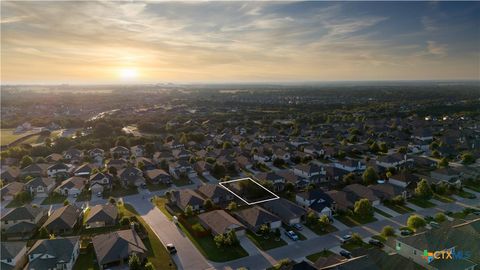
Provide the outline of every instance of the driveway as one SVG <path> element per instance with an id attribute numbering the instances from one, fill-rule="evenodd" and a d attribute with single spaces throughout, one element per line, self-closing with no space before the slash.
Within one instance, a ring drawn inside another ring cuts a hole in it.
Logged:
<path id="1" fill-rule="evenodd" d="M 199 186 L 204 185 L 204 182 L 196 175 L 189 175 L 188 178 L 195 184 L 193 185 Z"/>
<path id="2" fill-rule="evenodd" d="M 391 209 L 383 205 L 379 204 L 380 205 L 376 205 L 375 208 L 377 208 L 382 211 L 392 216 L 393 217 L 395 217 L 400 215 L 402 214 L 398 213 Z"/>
<path id="3" fill-rule="evenodd" d="M 211 183 L 219 183 L 219 180 L 209 174 L 206 174 L 202 176 L 204 177 Z"/>
<path id="4" fill-rule="evenodd" d="M 344 224 L 337 219 L 333 217 L 332 217 L 334 221 L 332 224 L 332 225 L 340 231 L 342 230 L 346 230 L 350 228 Z"/>

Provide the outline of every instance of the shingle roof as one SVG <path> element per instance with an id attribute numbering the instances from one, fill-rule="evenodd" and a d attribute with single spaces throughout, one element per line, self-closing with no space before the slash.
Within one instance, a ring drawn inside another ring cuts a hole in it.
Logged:
<path id="1" fill-rule="evenodd" d="M 118 210 L 116 206 L 111 204 L 108 204 L 104 205 L 96 205 L 90 209 L 90 211 L 86 220 L 86 223 L 88 223 L 100 221 L 105 221 L 109 222 L 113 221 L 117 218 L 118 214 Z"/>
<path id="2" fill-rule="evenodd" d="M 236 219 L 223 210 L 215 210 L 210 212 L 202 213 L 197 217 L 205 224 L 216 234 L 222 234 L 230 229 L 239 227 L 244 228 L 244 226 Z"/>
<path id="3" fill-rule="evenodd" d="M 30 181 L 26 183 L 26 186 L 29 187 L 36 188 L 40 186 L 45 187 L 47 187 L 51 185 L 55 182 L 55 180 L 51 178 L 41 177 L 37 177 L 30 180 Z"/>
<path id="4" fill-rule="evenodd" d="M 50 230 L 67 229 L 71 229 L 76 224 L 81 213 L 81 209 L 75 206 L 71 205 L 67 205 L 55 210 L 49 217 L 43 226 Z"/>
<path id="5" fill-rule="evenodd" d="M 263 207 L 269 211 L 281 217 L 288 219 L 300 217 L 306 214 L 306 210 L 294 203 L 293 203 L 286 199 L 282 198 L 279 199 L 270 201 L 269 201 L 262 204 L 262 208 Z"/>
<path id="6" fill-rule="evenodd" d="M 275 222 L 280 220 L 277 216 L 257 206 L 256 206 L 249 208 L 238 211 L 236 214 L 238 217 L 251 226 L 254 227 L 267 223 Z"/>
<path id="7" fill-rule="evenodd" d="M 26 242 L 8 242 L 2 241 L 0 245 L 1 245 L 1 249 L 0 254 L 2 260 L 11 259 L 15 258 L 26 245 Z"/>
<path id="8" fill-rule="evenodd" d="M 1 220 L 4 221 L 23 220 L 27 220 L 34 219 L 39 215 L 43 213 L 44 213 L 44 209 L 40 207 L 34 207 L 31 205 L 25 205 L 25 206 L 14 208 L 12 208 L 8 210 L 2 211 L 2 215 Z"/>
<path id="9" fill-rule="evenodd" d="M 119 261 L 120 259 L 127 258 L 133 252 L 143 254 L 147 252 L 147 249 L 138 235 L 135 231 L 130 229 L 131 230 L 123 230 L 95 236 L 92 240 L 97 259 L 101 264 Z"/>
<path id="10" fill-rule="evenodd" d="M 74 248 L 78 243 L 80 237 L 77 236 L 73 237 L 51 239 L 38 240 L 31 248 L 27 254 L 48 254 L 54 257 L 47 259 L 38 257 L 30 261 L 26 269 L 53 269 L 59 261 L 67 262 L 71 260 L 72 255 Z"/>

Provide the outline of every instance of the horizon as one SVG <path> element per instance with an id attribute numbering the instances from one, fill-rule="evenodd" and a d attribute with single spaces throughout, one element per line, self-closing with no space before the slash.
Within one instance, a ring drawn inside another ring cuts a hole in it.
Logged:
<path id="1" fill-rule="evenodd" d="M 179 84 L 253 84 L 353 81 L 436 81 L 478 80 L 480 74 L 478 36 L 480 2 L 235 2 L 25 2 L 3 1 L 1 5 L 2 47 L 2 85 L 51 84 L 136 84 L 156 84 L 164 82 Z"/>

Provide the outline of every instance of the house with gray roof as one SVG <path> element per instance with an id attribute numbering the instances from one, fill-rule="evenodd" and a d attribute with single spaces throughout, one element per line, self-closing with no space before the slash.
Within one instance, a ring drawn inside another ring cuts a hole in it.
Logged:
<path id="1" fill-rule="evenodd" d="M 34 207 L 30 205 L 2 210 L 1 223 L 1 229 L 2 231 L 8 239 L 26 239 L 33 235 L 43 220 L 46 214 L 46 210 L 41 207 Z"/>
<path id="2" fill-rule="evenodd" d="M 12 182 L 10 183 L 9 183 L 0 189 L 1 196 L 1 200 L 12 200 L 18 195 L 22 192 L 24 191 L 24 183 L 20 182 Z"/>
<path id="3" fill-rule="evenodd" d="M 33 197 L 42 198 L 48 197 L 48 196 L 55 186 L 55 180 L 51 178 L 43 177 L 37 177 L 30 180 L 30 181 L 25 184 L 25 189 L 30 192 L 30 193 Z"/>
<path id="4" fill-rule="evenodd" d="M 48 167 L 47 169 L 47 173 L 48 177 L 63 177 L 68 175 L 69 174 L 70 166 L 69 166 L 62 162 L 59 162 L 55 164 Z"/>
<path id="5" fill-rule="evenodd" d="M 64 233 L 68 233 L 72 231 L 80 222 L 83 214 L 82 210 L 76 206 L 72 205 L 68 205 L 57 209 L 51 214 L 43 225 L 49 232 L 57 234 Z"/>
<path id="6" fill-rule="evenodd" d="M 216 210 L 208 212 L 198 215 L 199 221 L 205 228 L 210 229 L 213 236 L 220 234 L 224 234 L 234 230 L 237 236 L 241 236 L 245 234 L 245 226 L 239 221 L 225 211 L 223 210 Z"/>
<path id="7" fill-rule="evenodd" d="M 93 228 L 100 227 L 113 226 L 117 224 L 118 216 L 118 210 L 116 205 L 108 204 L 103 205 L 96 205 L 91 208 L 86 218 L 85 223 L 86 228 Z"/>
<path id="8" fill-rule="evenodd" d="M 185 208 L 189 205 L 195 210 L 199 210 L 203 209 L 203 206 L 205 199 L 195 191 L 188 189 L 183 189 L 185 190 L 172 191 L 171 201 L 178 206 L 181 210 L 185 210 Z"/>
<path id="9" fill-rule="evenodd" d="M 139 169 L 135 167 L 128 167 L 119 171 L 118 175 L 121 181 L 122 185 L 127 186 L 137 186 L 137 187 L 143 184 L 145 184 L 145 179 L 143 176 L 143 172 Z"/>
<path id="10" fill-rule="evenodd" d="M 204 184 L 206 185 L 202 185 L 197 189 L 197 193 L 201 194 L 202 195 L 207 199 L 211 199 L 214 204 L 224 205 L 225 206 L 234 199 L 233 195 L 223 187 L 219 185 L 215 184 Z"/>
<path id="11" fill-rule="evenodd" d="M 87 180 L 82 177 L 74 176 L 62 181 L 62 183 L 57 187 L 56 187 L 54 191 L 62 195 L 68 196 L 71 195 L 78 195 L 82 192 L 85 187 Z"/>
<path id="12" fill-rule="evenodd" d="M 0 244 L 0 269 L 5 270 L 22 269 L 26 261 L 26 257 L 25 257 L 27 249 L 26 242 L 8 242 L 2 241 Z"/>
<path id="13" fill-rule="evenodd" d="M 54 269 L 72 270 L 79 255 L 80 245 L 80 236 L 76 236 L 72 237 L 39 240 L 32 246 L 28 252 L 28 263 L 24 270 Z"/>
<path id="14" fill-rule="evenodd" d="M 105 269 L 112 266 L 120 264 L 124 261 L 127 261 L 130 255 L 134 253 L 141 258 L 146 258 L 148 251 L 144 244 L 136 232 L 132 229 L 128 229 L 95 236 L 92 241 L 98 264 L 101 269 Z"/>
<path id="15" fill-rule="evenodd" d="M 263 208 L 276 215 L 281 219 L 284 224 L 291 225 L 295 224 L 300 223 L 305 220 L 307 212 L 304 208 L 284 198 L 279 198 L 279 199 L 266 202 L 262 204 Z"/>
<path id="16" fill-rule="evenodd" d="M 243 209 L 234 213 L 234 216 L 239 220 L 246 226 L 251 230 L 255 232 L 259 231 L 260 227 L 265 224 L 271 228 L 269 229 L 275 229 L 280 227 L 282 222 L 280 218 L 277 216 L 258 206 L 254 206 L 250 208 Z"/>

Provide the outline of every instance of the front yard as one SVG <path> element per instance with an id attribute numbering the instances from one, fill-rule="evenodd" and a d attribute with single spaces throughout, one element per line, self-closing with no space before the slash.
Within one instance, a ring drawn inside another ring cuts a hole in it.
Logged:
<path id="1" fill-rule="evenodd" d="M 165 207 L 168 202 L 168 200 L 164 197 L 155 196 L 152 201 L 155 205 L 165 216 L 171 220 L 172 220 L 173 217 L 172 216 Z"/>
<path id="2" fill-rule="evenodd" d="M 389 218 L 393 217 L 389 214 L 377 208 L 374 208 L 374 211 L 388 218 Z"/>
<path id="3" fill-rule="evenodd" d="M 313 263 L 314 263 L 321 257 L 327 257 L 334 254 L 332 251 L 326 249 L 320 252 L 314 253 L 307 256 L 305 257 L 309 260 Z"/>
<path id="4" fill-rule="evenodd" d="M 354 215 L 339 215 L 335 217 L 337 219 L 344 224 L 350 227 L 358 226 L 364 224 L 370 223 L 378 220 L 372 216 L 370 217 L 361 217 L 357 215 L 353 214 Z"/>
<path id="5" fill-rule="evenodd" d="M 412 212 L 414 212 L 414 210 L 404 205 L 400 205 L 387 202 L 384 202 L 384 205 L 389 208 L 396 212 L 401 213 L 399 214 L 404 214 Z"/>
<path id="6" fill-rule="evenodd" d="M 76 201 L 80 202 L 81 201 L 90 201 L 91 199 L 91 193 L 88 189 L 84 189 L 78 196 Z"/>
<path id="7" fill-rule="evenodd" d="M 147 180 L 146 185 L 149 191 L 156 191 L 166 189 L 170 186 L 169 185 L 162 183 L 154 184 L 150 182 L 148 182 Z"/>
<path id="8" fill-rule="evenodd" d="M 247 237 L 258 247 L 263 250 L 267 250 L 272 249 L 286 245 L 288 244 L 283 240 L 281 238 L 277 241 L 273 233 L 270 233 L 270 234 L 266 240 L 264 236 L 258 235 L 257 235 L 253 232 L 249 230 L 247 232 Z"/>
<path id="9" fill-rule="evenodd" d="M 435 206 L 437 205 L 433 203 L 426 199 L 420 198 L 418 197 L 414 197 L 408 200 L 408 201 L 413 204 L 423 208 L 430 208 Z"/>
<path id="10" fill-rule="evenodd" d="M 330 224 L 324 228 L 323 227 L 319 225 L 305 224 L 305 226 L 309 228 L 311 230 L 318 235 L 324 235 L 333 232 L 337 231 L 336 227 Z"/>
<path id="11" fill-rule="evenodd" d="M 129 187 L 125 188 L 119 185 L 114 185 L 114 187 L 110 191 L 108 190 L 103 192 L 103 198 L 107 199 L 110 197 L 119 198 L 117 197 L 122 197 L 130 195 L 138 194 L 138 190 L 137 187 Z"/>
<path id="12" fill-rule="evenodd" d="M 475 199 L 476 197 L 475 195 L 469 192 L 462 190 L 460 190 L 456 192 L 456 196 L 457 195 L 463 198 L 471 199 Z"/>
<path id="13" fill-rule="evenodd" d="M 41 204 L 44 205 L 56 204 L 60 204 L 64 202 L 67 198 L 68 197 L 58 194 L 60 193 L 53 192 L 46 198 L 45 199 Z"/>
<path id="14" fill-rule="evenodd" d="M 191 180 L 186 176 L 181 176 L 181 177 L 177 179 L 175 178 L 172 179 L 172 183 L 176 185 L 177 186 L 183 186 L 192 184 Z"/>
<path id="15" fill-rule="evenodd" d="M 451 198 L 452 197 L 446 195 L 434 194 L 433 199 L 443 202 L 447 203 L 451 203 L 455 201 L 455 199 Z"/>
<path id="16" fill-rule="evenodd" d="M 342 244 L 341 246 L 342 248 L 351 252 L 357 249 L 361 249 L 363 250 L 372 248 L 373 247 L 369 244 L 364 242 L 358 243 L 353 241 L 349 241 L 347 242 Z"/>
<path id="17" fill-rule="evenodd" d="M 73 270 L 98 270 L 100 269 L 97 263 L 96 262 L 96 256 L 94 252 L 94 249 L 92 245 L 89 245 L 86 250 L 85 253 L 80 253 L 75 264 L 73 268 Z"/>

